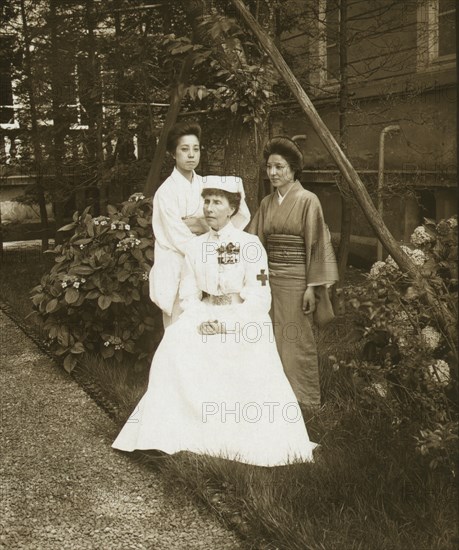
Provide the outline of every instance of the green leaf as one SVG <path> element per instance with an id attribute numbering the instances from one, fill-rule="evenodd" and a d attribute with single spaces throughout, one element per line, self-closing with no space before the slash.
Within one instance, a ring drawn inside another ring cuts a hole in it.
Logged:
<path id="1" fill-rule="evenodd" d="M 113 357 L 114 353 L 114 349 L 113 346 L 106 347 L 104 346 L 101 350 L 101 354 L 104 359 L 107 359 Z"/>
<path id="2" fill-rule="evenodd" d="M 107 308 L 111 305 L 112 301 L 111 297 L 106 295 L 100 295 L 98 299 L 98 304 L 101 309 L 104 310 L 109 309 Z"/>
<path id="3" fill-rule="evenodd" d="M 69 270 L 69 274 L 82 275 L 90 275 L 94 272 L 93 268 L 87 265 L 79 265 L 74 267 L 73 267 Z"/>
<path id="4" fill-rule="evenodd" d="M 78 290 L 72 287 L 71 287 L 66 290 L 65 295 L 65 300 L 68 304 L 72 304 L 76 302 L 79 298 L 79 294 Z"/>
<path id="5" fill-rule="evenodd" d="M 80 354 L 85 352 L 85 348 L 83 343 L 81 342 L 76 342 L 73 346 L 70 351 L 73 354 Z"/>
<path id="6" fill-rule="evenodd" d="M 112 216 L 118 213 L 118 211 L 116 207 L 112 205 L 107 205 L 107 212 L 108 216 Z"/>
<path id="7" fill-rule="evenodd" d="M 75 229 L 75 228 L 77 225 L 78 224 L 74 222 L 66 225 L 58 229 L 58 231 L 69 231 Z"/>
<path id="8" fill-rule="evenodd" d="M 57 310 L 59 306 L 59 302 L 58 302 L 57 298 L 54 298 L 50 300 L 46 306 L 46 313 L 51 313 Z"/>
<path id="9" fill-rule="evenodd" d="M 65 357 L 63 366 L 65 370 L 70 374 L 75 367 L 77 363 L 77 359 L 70 354 Z"/>

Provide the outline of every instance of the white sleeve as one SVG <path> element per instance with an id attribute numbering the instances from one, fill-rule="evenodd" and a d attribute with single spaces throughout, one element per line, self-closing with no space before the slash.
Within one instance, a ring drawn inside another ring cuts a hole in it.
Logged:
<path id="1" fill-rule="evenodd" d="M 169 200 L 159 189 L 153 200 L 153 207 L 152 224 L 155 237 L 159 244 L 168 248 L 171 248 L 184 255 L 187 244 L 192 240 L 195 236 L 182 219 L 178 207 L 173 200 Z"/>
<path id="2" fill-rule="evenodd" d="M 185 259 L 183 267 L 182 276 L 179 289 L 180 306 L 183 311 L 182 315 L 194 318 L 201 321 L 207 321 L 206 314 L 207 310 L 206 306 L 202 301 L 202 292 L 198 287 L 195 273 L 193 256 L 191 247 L 189 247 L 185 255 Z"/>

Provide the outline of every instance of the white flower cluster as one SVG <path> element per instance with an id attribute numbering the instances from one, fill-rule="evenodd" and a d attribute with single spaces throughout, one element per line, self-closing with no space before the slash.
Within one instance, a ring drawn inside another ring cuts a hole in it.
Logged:
<path id="1" fill-rule="evenodd" d="M 124 349 L 124 345 L 120 337 L 114 336 L 109 336 L 108 340 L 104 341 L 104 346 L 106 347 L 110 347 L 108 346 L 113 345 L 115 350 L 119 350 Z"/>
<path id="2" fill-rule="evenodd" d="M 373 264 L 370 271 L 369 276 L 372 279 L 378 279 L 387 275 L 399 272 L 399 267 L 390 255 L 386 259 L 386 261 L 378 261 Z M 427 258 L 424 252 L 418 248 L 412 249 L 405 245 L 401 245 L 401 249 L 409 256 L 415 265 L 421 266 L 425 263 Z"/>
<path id="3" fill-rule="evenodd" d="M 370 278 L 375 279 L 379 278 L 385 271 L 386 269 L 386 263 L 383 261 L 376 261 L 372 266 L 369 274 Z"/>
<path id="4" fill-rule="evenodd" d="M 144 195 L 140 192 L 138 192 L 131 195 L 128 200 L 130 202 L 138 202 L 145 199 L 145 195 Z"/>
<path id="5" fill-rule="evenodd" d="M 124 230 L 129 231 L 131 230 L 131 226 L 128 224 L 122 221 L 114 221 L 116 222 L 112 222 L 110 227 L 112 231 L 113 230 Z"/>
<path id="6" fill-rule="evenodd" d="M 64 288 L 73 287 L 77 289 L 81 286 L 80 285 L 85 283 L 86 279 L 85 278 L 81 278 L 81 279 L 75 276 L 64 276 L 64 278 L 61 284 L 61 287 Z"/>
<path id="7" fill-rule="evenodd" d="M 429 234 L 424 226 L 419 226 L 415 228 L 415 229 L 410 238 L 411 243 L 416 246 L 421 246 L 431 242 L 435 239 Z"/>
<path id="8" fill-rule="evenodd" d="M 452 216 L 454 217 L 449 218 L 446 223 L 448 224 L 450 228 L 455 229 L 456 229 L 458 225 L 457 216 Z"/>
<path id="9" fill-rule="evenodd" d="M 149 274 L 147 273 L 143 273 L 142 275 L 142 279 L 145 281 L 149 280 Z"/>
<path id="10" fill-rule="evenodd" d="M 93 224 L 96 226 L 100 225 L 101 226 L 107 226 L 110 221 L 110 218 L 105 216 L 98 216 L 100 217 L 93 218 Z"/>
<path id="11" fill-rule="evenodd" d="M 434 350 L 438 347 L 441 340 L 441 334 L 429 325 L 421 330 L 421 340 L 425 347 L 430 350 Z"/>
<path id="12" fill-rule="evenodd" d="M 450 378 L 450 370 L 449 366 L 447 362 L 439 358 L 433 365 L 428 365 L 428 372 L 434 382 L 443 387 L 448 385 Z"/>
<path id="13" fill-rule="evenodd" d="M 415 265 L 421 266 L 425 263 L 427 258 L 425 254 L 422 250 L 418 249 L 412 249 L 405 245 L 401 245 L 401 249 L 408 255 Z M 390 255 L 385 262 L 394 267 L 398 268 L 397 264 Z"/>
<path id="14" fill-rule="evenodd" d="M 118 242 L 117 246 L 117 250 L 118 249 L 125 251 L 134 248 L 142 242 L 133 235 L 129 235 L 131 236 L 125 238 Z"/>

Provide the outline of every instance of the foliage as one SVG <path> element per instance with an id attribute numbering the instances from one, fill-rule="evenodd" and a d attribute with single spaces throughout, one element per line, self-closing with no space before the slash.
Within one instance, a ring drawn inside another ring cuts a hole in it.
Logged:
<path id="1" fill-rule="evenodd" d="M 70 373 L 84 353 L 100 353 L 105 360 L 134 363 L 139 370 L 149 364 L 155 343 L 161 332 L 159 318 L 149 298 L 148 273 L 153 260 L 153 245 L 150 226 L 151 202 L 137 192 L 118 208 L 108 206 L 108 216 L 92 217 L 89 207 L 80 215 L 75 213 L 73 222 L 60 230 L 74 231 L 69 240 L 52 251 L 55 256 L 55 263 L 50 272 L 41 279 L 41 284 L 34 288 L 32 300 L 56 353 L 64 357 L 64 366 Z"/>
<path id="2" fill-rule="evenodd" d="M 458 439 L 457 406 L 458 373 L 455 346 L 445 328 L 445 324 L 455 322 L 457 318 L 458 281 L 457 274 L 457 217 L 436 224 L 430 220 L 416 229 L 411 237 L 412 247 L 402 247 L 420 269 L 421 279 L 413 280 L 401 271 L 390 256 L 383 262 L 375 262 L 365 284 L 347 289 L 348 305 L 357 315 L 363 341 L 361 358 L 339 361 L 332 357 L 335 369 L 347 368 L 351 370 L 355 396 L 370 414 L 386 414 L 397 433 L 405 433 L 419 452 L 428 458 L 432 469 L 444 465 L 454 475 Z M 440 324 L 423 299 L 425 278 L 435 291 L 437 304 L 447 321 Z"/>

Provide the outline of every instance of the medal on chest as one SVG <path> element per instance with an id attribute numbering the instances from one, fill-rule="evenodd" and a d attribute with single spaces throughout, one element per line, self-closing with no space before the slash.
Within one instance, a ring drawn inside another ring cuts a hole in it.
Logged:
<path id="1" fill-rule="evenodd" d="M 223 265 L 234 264 L 239 263 L 240 259 L 240 244 L 234 244 L 230 242 L 226 245 L 222 244 L 217 249 L 217 256 L 219 265 Z"/>

